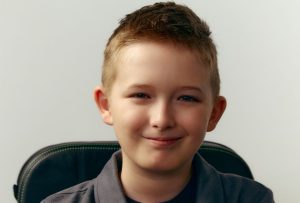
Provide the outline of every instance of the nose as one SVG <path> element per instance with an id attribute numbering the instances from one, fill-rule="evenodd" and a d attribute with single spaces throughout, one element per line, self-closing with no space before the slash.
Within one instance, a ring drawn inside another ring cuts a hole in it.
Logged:
<path id="1" fill-rule="evenodd" d="M 175 125 L 175 120 L 174 113 L 175 113 L 173 110 L 172 105 L 167 102 L 159 102 L 153 106 L 151 113 L 150 123 L 152 127 L 158 129 L 159 131 L 163 131 L 167 129 L 173 128 Z"/>

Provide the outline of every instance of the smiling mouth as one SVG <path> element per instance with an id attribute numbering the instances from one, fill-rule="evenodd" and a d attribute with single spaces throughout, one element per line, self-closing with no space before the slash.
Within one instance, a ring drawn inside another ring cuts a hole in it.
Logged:
<path id="1" fill-rule="evenodd" d="M 143 137 L 148 140 L 153 144 L 156 146 L 161 147 L 167 147 L 171 146 L 175 144 L 180 140 L 183 138 L 181 137 L 170 138 L 162 137 L 157 138 L 147 137 Z"/>

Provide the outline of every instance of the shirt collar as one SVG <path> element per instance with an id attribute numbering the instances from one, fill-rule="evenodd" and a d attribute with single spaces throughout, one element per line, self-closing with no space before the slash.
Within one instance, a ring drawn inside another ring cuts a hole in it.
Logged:
<path id="1" fill-rule="evenodd" d="M 99 175 L 96 179 L 95 192 L 95 197 L 96 203 L 126 203 L 125 194 L 122 187 L 119 176 L 119 172 L 121 169 L 121 159 L 122 161 L 121 151 L 118 151 L 113 154 L 111 159 L 107 163 Z M 194 173 L 196 173 L 196 179 L 197 185 L 196 194 L 196 202 L 213 202 L 224 203 L 224 197 L 222 184 L 219 173 L 198 154 L 196 154 L 193 160 Z"/>

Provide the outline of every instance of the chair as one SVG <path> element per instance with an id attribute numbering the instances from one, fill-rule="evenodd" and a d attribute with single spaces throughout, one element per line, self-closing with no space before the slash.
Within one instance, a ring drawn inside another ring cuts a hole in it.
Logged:
<path id="1" fill-rule="evenodd" d="M 117 151 L 120 147 L 117 141 L 103 141 L 101 142 L 71 142 L 53 145 L 42 148 L 32 155 L 24 164 L 20 172 L 17 180 L 17 184 L 13 186 L 15 199 L 20 203 L 37 203 L 49 195 L 86 180 L 95 178 L 100 172 L 105 163 L 107 162 L 113 152 Z M 231 149 L 223 145 L 213 142 L 205 141 L 200 148 L 199 151 L 203 158 L 221 172 L 237 174 L 248 178 L 253 179 L 252 173 L 244 160 L 236 153 Z"/>

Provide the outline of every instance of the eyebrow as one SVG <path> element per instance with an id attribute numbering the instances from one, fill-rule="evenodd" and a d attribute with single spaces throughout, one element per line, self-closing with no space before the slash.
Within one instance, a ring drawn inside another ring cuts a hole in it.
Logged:
<path id="1" fill-rule="evenodd" d="M 130 89 L 139 88 L 145 88 L 150 89 L 154 88 L 150 85 L 142 84 L 134 84 L 130 85 L 126 88 Z"/>
<path id="2" fill-rule="evenodd" d="M 150 85 L 143 84 L 137 83 L 135 83 L 130 85 L 127 87 L 131 87 L 129 88 L 134 87 L 140 88 L 143 87 L 149 88 L 152 86 Z"/>
<path id="3" fill-rule="evenodd" d="M 141 89 L 153 89 L 155 88 L 150 85 L 144 84 L 134 84 L 129 86 L 128 85 L 128 89 L 136 89 L 134 88 Z M 196 91 L 202 94 L 203 94 L 203 90 L 201 88 L 193 86 L 183 86 L 178 88 L 180 89 L 178 90 L 189 90 Z"/>
<path id="4" fill-rule="evenodd" d="M 180 87 L 180 89 L 187 90 L 191 90 L 196 91 L 200 93 L 203 93 L 203 90 L 201 88 L 193 86 L 182 86 L 184 87 Z"/>

